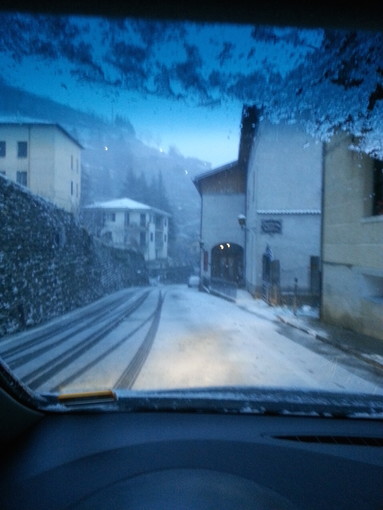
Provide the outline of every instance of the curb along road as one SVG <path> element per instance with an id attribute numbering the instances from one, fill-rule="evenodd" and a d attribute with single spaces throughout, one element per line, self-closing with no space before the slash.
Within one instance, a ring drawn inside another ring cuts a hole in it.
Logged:
<path id="1" fill-rule="evenodd" d="M 375 343 L 380 341 L 376 339 L 369 338 L 370 347 L 360 344 L 361 340 L 356 333 L 327 325 L 321 324 L 323 331 L 319 331 L 315 328 L 306 323 L 304 319 L 300 319 L 279 313 L 276 311 L 272 312 L 272 307 L 267 307 L 267 313 L 257 305 L 254 307 L 255 301 L 246 294 L 244 294 L 245 298 L 234 299 L 222 294 L 218 292 L 212 292 L 211 289 L 203 289 L 216 296 L 233 302 L 239 307 L 246 311 L 255 315 L 261 316 L 269 320 L 275 319 L 287 325 L 298 329 L 315 338 L 355 357 L 368 364 L 378 370 L 383 372 L 383 347 L 376 353 Z M 355 347 L 346 343 L 350 339 L 350 335 L 354 335 L 354 341 Z M 345 343 L 341 342 L 341 336 L 347 336 Z M 326 332 L 326 327 L 335 330 L 331 333 Z M 357 341 L 355 341 L 355 335 L 357 335 Z M 373 345 L 371 347 L 371 341 L 373 341 Z"/>
<path id="2" fill-rule="evenodd" d="M 378 369 L 383 370 L 383 357 L 381 362 L 373 358 L 368 354 L 330 339 L 330 337 L 324 333 L 320 333 L 316 330 L 298 321 L 276 314 L 276 318 L 285 324 L 286 324 L 302 331 L 314 337 L 319 340 L 335 347 L 356 357 L 361 360 L 366 362 Z"/>

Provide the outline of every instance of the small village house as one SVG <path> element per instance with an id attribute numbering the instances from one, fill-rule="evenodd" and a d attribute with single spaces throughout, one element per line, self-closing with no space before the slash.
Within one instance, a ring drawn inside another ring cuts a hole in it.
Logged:
<path id="1" fill-rule="evenodd" d="M 166 261 L 168 257 L 169 225 L 170 214 L 166 212 L 127 198 L 122 198 L 104 202 L 100 202 L 86 206 L 83 210 L 83 220 L 90 233 L 101 239 L 105 243 L 120 248 L 132 249 L 143 254 L 146 262 L 155 262 Z"/>
<path id="2" fill-rule="evenodd" d="M 245 232 L 238 227 L 238 215 L 245 212 L 246 204 L 246 176 L 249 153 L 257 123 L 257 118 L 253 110 L 244 109 L 242 117 L 241 137 L 238 160 L 199 175 L 193 181 L 201 197 L 201 220 L 200 235 L 201 257 L 201 278 L 204 285 L 209 286 L 216 284 L 223 280 L 238 285 L 244 285 L 244 270 Z"/>

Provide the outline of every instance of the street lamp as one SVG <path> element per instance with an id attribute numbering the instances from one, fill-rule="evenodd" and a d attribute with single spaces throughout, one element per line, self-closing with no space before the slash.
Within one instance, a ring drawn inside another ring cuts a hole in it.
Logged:
<path id="1" fill-rule="evenodd" d="M 245 229 L 246 225 L 246 216 L 243 214 L 239 214 L 238 217 L 238 222 L 241 228 L 241 229 Z"/>
<path id="2" fill-rule="evenodd" d="M 238 220 L 239 226 L 240 224 L 241 229 L 250 232 L 255 232 L 256 228 L 254 227 L 250 228 L 246 226 L 247 217 L 243 214 L 239 214 L 237 218 Z"/>

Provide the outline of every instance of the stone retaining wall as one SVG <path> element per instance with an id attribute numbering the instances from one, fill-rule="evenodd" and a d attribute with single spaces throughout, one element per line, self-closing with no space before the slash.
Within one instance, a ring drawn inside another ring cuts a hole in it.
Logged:
<path id="1" fill-rule="evenodd" d="M 75 219 L 72 215 L 0 175 L 0 336 L 32 326 L 91 302 L 107 294 L 125 287 L 149 283 L 144 260 L 141 254 L 128 250 L 119 250 L 102 244 L 91 236 Z"/>

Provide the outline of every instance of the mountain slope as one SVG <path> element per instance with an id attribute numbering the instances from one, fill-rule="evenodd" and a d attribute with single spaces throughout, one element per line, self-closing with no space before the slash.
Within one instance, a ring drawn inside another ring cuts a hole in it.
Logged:
<path id="1" fill-rule="evenodd" d="M 82 162 L 83 179 L 82 200 L 83 205 L 100 200 L 107 200 L 130 194 L 137 196 L 137 190 L 125 190 L 124 185 L 129 174 L 143 178 L 149 186 L 161 176 L 170 208 L 173 215 L 176 230 L 180 233 L 184 243 L 189 244 L 199 236 L 199 217 L 200 199 L 192 181 L 194 176 L 209 169 L 209 165 L 197 159 L 184 157 L 174 149 L 164 153 L 146 145 L 136 137 L 134 129 L 129 120 L 116 116 L 111 122 L 92 113 L 81 112 L 47 98 L 43 98 L 0 82 L 0 120 L 16 122 L 29 121 L 39 121 L 57 123 L 61 125 L 83 145 Z M 136 197 L 145 203 L 151 201 L 149 196 Z"/>

